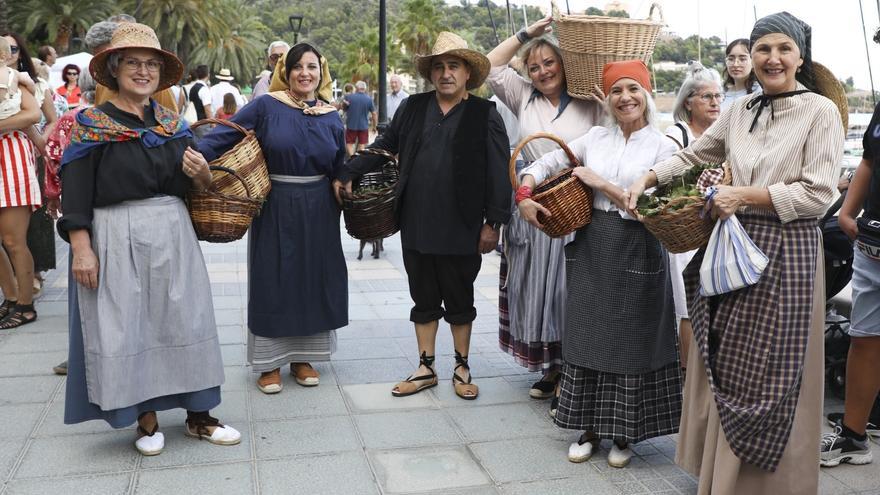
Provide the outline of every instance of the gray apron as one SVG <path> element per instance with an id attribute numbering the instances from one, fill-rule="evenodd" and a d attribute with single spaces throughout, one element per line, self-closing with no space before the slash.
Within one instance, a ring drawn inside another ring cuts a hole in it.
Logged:
<path id="1" fill-rule="evenodd" d="M 640 222 L 622 219 L 617 211 L 607 212 L 594 209 L 591 223 L 576 232 L 575 241 L 565 247 L 568 292 L 563 350 L 566 363 L 608 373 L 623 374 L 642 374 L 659 369 L 678 360 L 673 299 L 667 254 L 656 239 Z"/>
<path id="2" fill-rule="evenodd" d="M 169 195 L 147 199 L 130 201 L 107 207 L 95 208 L 92 229 L 92 247 L 99 261 L 98 287 L 95 291 L 79 286 L 79 301 L 85 357 L 86 377 L 89 400 L 106 411 L 131 406 L 156 397 L 198 391 L 221 385 L 224 381 L 223 366 L 215 323 L 210 284 L 205 264 L 186 207 L 181 199 Z"/>

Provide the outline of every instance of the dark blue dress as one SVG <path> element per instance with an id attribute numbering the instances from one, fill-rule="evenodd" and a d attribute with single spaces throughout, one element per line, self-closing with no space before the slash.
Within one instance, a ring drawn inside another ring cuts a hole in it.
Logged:
<path id="1" fill-rule="evenodd" d="M 343 125 L 337 113 L 333 112 L 318 116 L 308 115 L 267 95 L 263 95 L 244 107 L 231 120 L 245 128 L 254 130 L 265 157 L 270 174 L 302 177 L 324 175 L 322 179 L 306 183 L 287 183 L 274 180 L 266 201 L 250 227 L 248 326 L 253 335 L 272 338 L 312 335 L 345 326 L 348 322 L 348 300 L 347 271 L 341 245 L 339 216 L 340 211 L 333 197 L 331 181 L 342 174 L 345 154 Z M 240 133 L 228 127 L 219 126 L 198 143 L 198 147 L 208 161 L 213 161 L 243 138 Z"/>

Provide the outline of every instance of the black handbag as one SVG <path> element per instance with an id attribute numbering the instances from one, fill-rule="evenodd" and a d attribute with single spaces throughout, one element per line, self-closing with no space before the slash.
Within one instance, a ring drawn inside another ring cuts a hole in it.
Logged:
<path id="1" fill-rule="evenodd" d="M 880 261 L 880 220 L 877 220 L 864 217 L 857 218 L 858 234 L 856 241 L 857 249 L 866 256 L 876 261 Z"/>

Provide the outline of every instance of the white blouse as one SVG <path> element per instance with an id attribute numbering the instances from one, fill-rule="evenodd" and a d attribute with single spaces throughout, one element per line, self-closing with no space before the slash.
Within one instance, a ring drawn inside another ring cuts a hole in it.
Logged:
<path id="1" fill-rule="evenodd" d="M 521 139 L 538 132 L 547 132 L 557 136 L 567 143 L 586 133 L 592 127 L 600 123 L 604 113 L 603 107 L 598 102 L 572 99 L 560 115 L 559 108 L 541 95 L 529 101 L 535 88 L 530 81 L 522 77 L 512 68 L 505 66 L 497 66 L 491 68 L 487 82 L 494 93 L 516 116 L 519 122 L 519 135 Z M 546 139 L 536 139 L 527 144 L 522 152 L 526 160 L 532 161 L 549 152 L 560 148 L 553 141 Z"/>
<path id="2" fill-rule="evenodd" d="M 675 143 L 650 124 L 631 134 L 627 141 L 618 125 L 612 128 L 601 126 L 593 127 L 588 133 L 567 144 L 574 154 L 586 166 L 611 183 L 621 188 L 627 188 L 636 180 L 658 163 L 672 156 L 677 150 Z M 569 166 L 568 159 L 563 150 L 558 150 L 543 156 L 522 171 L 521 175 L 532 175 L 538 183 Z M 617 207 L 602 192 L 594 191 L 593 208 L 605 211 L 618 211 Z M 625 212 L 620 213 L 626 217 Z"/>

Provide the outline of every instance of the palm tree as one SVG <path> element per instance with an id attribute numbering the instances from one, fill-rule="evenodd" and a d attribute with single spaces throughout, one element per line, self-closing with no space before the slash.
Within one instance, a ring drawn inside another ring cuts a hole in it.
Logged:
<path id="1" fill-rule="evenodd" d="M 64 54 L 68 53 L 71 36 L 77 31 L 84 32 L 94 23 L 107 17 L 113 8 L 113 3 L 99 0 L 29 0 L 20 7 L 16 7 L 14 16 L 20 20 L 26 33 L 31 33 L 40 28 L 45 29 L 51 42 L 60 53 Z"/>
<path id="2" fill-rule="evenodd" d="M 163 48 L 177 54 L 185 63 L 189 63 L 191 52 L 198 46 L 211 42 L 216 46 L 222 45 L 222 35 L 227 34 L 231 31 L 230 23 L 238 15 L 237 11 L 238 1 L 234 7 L 230 1 L 218 0 L 122 0 L 121 5 L 127 12 L 138 12 L 138 21 L 153 27 Z"/>
<path id="3" fill-rule="evenodd" d="M 400 48 L 410 58 L 415 55 L 428 53 L 431 49 L 436 36 L 443 28 L 441 17 L 441 6 L 437 5 L 436 0 L 405 0 L 401 7 L 400 16 L 395 23 L 394 33 Z M 414 75 L 416 71 L 411 60 L 401 62 L 401 68 Z"/>
<path id="4" fill-rule="evenodd" d="M 250 13 L 243 15 L 239 11 L 237 20 L 233 17 L 228 17 L 236 22 L 224 32 L 218 33 L 217 39 L 211 39 L 194 48 L 190 56 L 191 64 L 205 64 L 215 71 L 221 68 L 228 68 L 237 81 L 246 82 L 252 82 L 260 68 L 264 63 L 266 40 L 268 29 L 255 15 Z"/>

